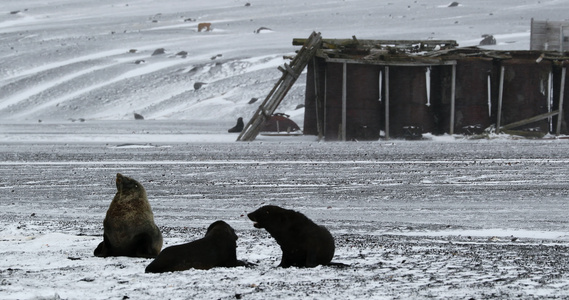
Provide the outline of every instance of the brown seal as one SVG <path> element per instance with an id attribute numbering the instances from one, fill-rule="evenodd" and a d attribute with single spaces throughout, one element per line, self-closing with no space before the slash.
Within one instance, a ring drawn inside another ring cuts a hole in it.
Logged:
<path id="1" fill-rule="evenodd" d="M 117 192 L 106 214 L 104 221 L 104 239 L 94 251 L 94 255 L 99 257 L 116 256 L 124 256 L 153 258 L 158 255 L 162 247 L 163 240 L 159 228 L 155 225 L 153 214 L 144 188 L 140 183 L 135 180 L 118 173 L 116 177 Z"/>
<path id="2" fill-rule="evenodd" d="M 216 267 L 232 267 L 245 265 L 236 259 L 236 241 L 238 238 L 233 228 L 224 221 L 216 221 L 209 226 L 205 235 L 203 238 L 184 244 L 167 247 L 160 253 L 156 259 L 147 266 L 145 270 L 146 273 L 157 273 L 179 271 L 187 270 L 192 268 L 206 270 Z"/>
<path id="3" fill-rule="evenodd" d="M 314 267 L 318 265 L 330 265 L 335 251 L 334 239 L 328 230 L 324 227 L 316 224 L 304 215 L 298 212 L 271 205 L 267 205 L 260 208 L 255 211 L 248 214 L 249 219 L 253 220 L 255 228 L 265 228 L 280 246 L 282 250 L 282 258 L 279 266 L 286 268 L 291 266 L 302 267 Z"/>

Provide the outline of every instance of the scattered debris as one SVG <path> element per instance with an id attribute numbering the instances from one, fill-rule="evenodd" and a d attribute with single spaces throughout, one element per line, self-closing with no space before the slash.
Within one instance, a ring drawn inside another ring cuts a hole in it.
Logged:
<path id="1" fill-rule="evenodd" d="M 275 113 L 266 120 L 263 125 L 261 131 L 263 135 L 297 135 L 301 133 L 300 127 L 296 124 L 293 120 L 289 119 L 289 115 L 282 113 Z"/>
<path id="2" fill-rule="evenodd" d="M 262 32 L 263 31 L 273 31 L 269 28 L 265 27 L 261 27 L 254 31 L 255 34 L 258 34 Z"/>
<path id="3" fill-rule="evenodd" d="M 137 60 L 136 59 L 135 64 L 144 64 L 145 62 L 145 60 Z"/>
<path id="4" fill-rule="evenodd" d="M 492 36 L 494 35 L 484 34 L 483 33 L 482 38 L 483 38 L 479 44 L 480 45 L 496 45 L 496 39 Z"/>
<path id="5" fill-rule="evenodd" d="M 203 30 L 207 31 L 211 31 L 212 30 L 211 27 L 211 23 L 199 23 L 198 26 L 198 32 L 201 32 Z"/>

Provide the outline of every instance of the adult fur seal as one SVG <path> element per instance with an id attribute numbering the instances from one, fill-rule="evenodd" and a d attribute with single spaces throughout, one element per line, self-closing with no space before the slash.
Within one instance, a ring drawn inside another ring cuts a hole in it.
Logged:
<path id="1" fill-rule="evenodd" d="M 158 256 L 155 260 L 148 265 L 145 270 L 146 273 L 157 273 L 179 271 L 187 270 L 192 268 L 206 270 L 216 267 L 233 267 L 244 264 L 236 259 L 236 241 L 238 238 L 233 228 L 224 221 L 216 221 L 209 226 L 204 237 L 200 239 L 187 243 L 173 246 L 165 248 Z"/>
<path id="2" fill-rule="evenodd" d="M 104 221 L 104 239 L 94 251 L 94 255 L 99 257 L 120 256 L 140 257 L 153 258 L 158 255 L 162 247 L 163 239 L 159 229 L 155 224 L 153 214 L 144 188 L 140 183 L 135 180 L 118 173 L 116 177 L 117 192 L 106 214 Z"/>
<path id="3" fill-rule="evenodd" d="M 302 267 L 314 267 L 318 265 L 329 265 L 334 254 L 335 248 L 334 239 L 328 230 L 324 227 L 316 224 L 301 213 L 276 206 L 268 205 L 260 208 L 255 211 L 248 214 L 248 218 L 254 222 L 254 227 L 266 229 L 269 233 L 275 239 L 282 249 L 282 258 L 279 266 L 286 268 L 291 266 Z"/>
<path id="4" fill-rule="evenodd" d="M 228 130 L 229 133 L 238 133 L 242 132 L 242 131 L 244 127 L 243 117 L 239 117 L 235 126 L 229 129 Z"/>

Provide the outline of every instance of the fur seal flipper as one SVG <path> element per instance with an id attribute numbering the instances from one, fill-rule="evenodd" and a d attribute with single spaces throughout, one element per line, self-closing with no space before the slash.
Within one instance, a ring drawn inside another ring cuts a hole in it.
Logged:
<path id="1" fill-rule="evenodd" d="M 187 270 L 193 268 L 207 270 L 216 267 L 225 267 L 248 266 L 251 264 L 236 260 L 236 241 L 238 238 L 233 228 L 223 221 L 216 221 L 209 226 L 204 237 L 200 239 L 187 243 L 168 247 L 163 250 L 154 261 L 149 264 L 144 271 L 147 273 L 157 273 L 179 271 Z"/>
<path id="2" fill-rule="evenodd" d="M 282 258 L 279 266 L 286 268 L 291 266 L 302 267 L 314 267 L 318 265 L 330 265 L 335 249 L 334 239 L 328 230 L 324 227 L 316 224 L 304 215 L 298 212 L 271 205 L 267 205 L 260 208 L 253 212 L 247 215 L 254 223 L 254 227 L 266 229 L 269 233 L 277 242 L 280 246 L 282 251 Z"/>
<path id="3" fill-rule="evenodd" d="M 94 255 L 99 257 L 116 256 L 123 256 L 153 258 L 157 256 L 162 247 L 163 240 L 159 229 L 154 222 L 153 214 L 144 188 L 140 183 L 135 180 L 118 173 L 116 177 L 117 192 L 108 209 L 103 223 L 104 227 L 104 233 L 103 240 L 94 251 Z"/>

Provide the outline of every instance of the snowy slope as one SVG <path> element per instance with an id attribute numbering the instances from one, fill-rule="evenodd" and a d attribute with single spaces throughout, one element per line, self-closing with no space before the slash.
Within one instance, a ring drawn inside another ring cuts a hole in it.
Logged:
<path id="1" fill-rule="evenodd" d="M 501 49 L 528 49 L 530 19 L 566 20 L 567 1 L 557 0 L 542 1 L 516 0 L 492 1 L 463 0 L 458 7 L 448 7 L 449 2 L 444 0 L 388 1 L 369 0 L 315 1 L 283 0 L 250 1 L 232 0 L 205 1 L 153 0 L 50 1 L 18 0 L 3 0 L 0 9 L 0 121 L 22 121 L 84 119 L 114 120 L 131 119 L 134 111 L 150 119 L 235 120 L 239 115 L 247 119 L 270 90 L 281 74 L 275 67 L 286 62 L 282 56 L 293 54 L 297 48 L 291 45 L 292 38 L 307 37 L 313 31 L 321 32 L 324 38 L 348 38 L 352 36 L 369 39 L 456 39 L 461 46 L 477 45 L 482 34 L 495 34 Z M 296 110 L 297 105 L 303 103 L 304 81 L 302 76 L 278 110 L 291 114 L 301 125 L 303 116 L 302 109 Z M 212 32 L 196 32 L 199 22 L 212 22 Z M 153 51 L 164 48 L 164 54 L 152 56 Z M 199 90 L 194 89 L 194 83 L 206 83 Z M 258 102 L 249 105 L 251 98 L 260 98 Z M 255 33 L 261 27 L 271 29 Z"/>

